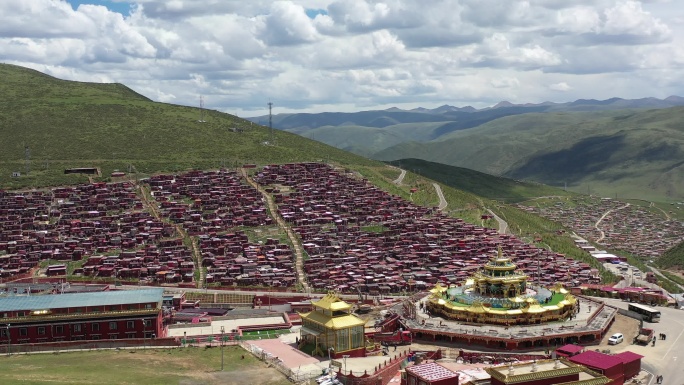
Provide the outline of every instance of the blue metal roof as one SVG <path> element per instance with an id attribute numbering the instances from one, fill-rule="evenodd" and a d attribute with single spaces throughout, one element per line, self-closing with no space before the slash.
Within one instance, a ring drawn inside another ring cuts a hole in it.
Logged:
<path id="1" fill-rule="evenodd" d="M 27 296 L 19 296 L 0 298 L 0 312 L 23 310 L 42 310 L 62 308 L 84 307 L 110 305 L 116 305 L 161 302 L 164 288 L 152 288 L 150 289 L 113 291 L 108 291 L 92 293 L 81 293 L 59 294 Z"/>

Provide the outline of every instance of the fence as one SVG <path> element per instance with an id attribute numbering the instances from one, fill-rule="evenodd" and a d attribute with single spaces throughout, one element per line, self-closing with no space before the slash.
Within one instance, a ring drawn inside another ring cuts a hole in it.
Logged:
<path id="1" fill-rule="evenodd" d="M 322 374 L 321 370 L 317 370 L 304 372 L 298 370 L 294 371 L 284 365 L 284 364 L 280 359 L 265 351 L 261 348 L 244 341 L 238 341 L 239 345 L 260 360 L 271 366 L 286 376 L 290 380 L 296 383 L 301 383 L 317 377 Z"/>
<path id="2" fill-rule="evenodd" d="M 101 340 L 69 341 L 40 343 L 6 344 L 0 346 L 0 354 L 26 354 L 42 352 L 50 352 L 76 350 L 94 350 L 124 348 L 144 348 L 149 347 L 153 348 L 176 347 L 180 346 L 179 340 L 172 338 L 149 338 L 145 339 L 139 338 L 134 339 Z"/>

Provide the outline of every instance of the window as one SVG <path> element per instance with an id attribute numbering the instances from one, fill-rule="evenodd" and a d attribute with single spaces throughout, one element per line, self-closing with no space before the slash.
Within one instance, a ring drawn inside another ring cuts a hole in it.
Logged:
<path id="1" fill-rule="evenodd" d="M 92 335 L 90 338 L 93 340 L 100 340 L 100 335 Z"/>
<path id="2" fill-rule="evenodd" d="M 152 305 L 150 304 L 146 304 L 145 307 L 147 309 L 151 309 L 152 307 Z"/>
<path id="3" fill-rule="evenodd" d="M 90 325 L 92 326 L 91 327 L 92 331 L 99 331 L 100 329 L 100 324 L 98 323 L 94 323 Z"/>
<path id="4" fill-rule="evenodd" d="M 63 334 L 63 327 L 62 325 L 59 325 L 55 326 L 55 334 Z"/>
<path id="5" fill-rule="evenodd" d="M 127 321 L 127 329 L 132 329 L 136 326 L 134 326 L 134 321 Z"/>
<path id="6" fill-rule="evenodd" d="M 28 335 L 27 328 L 20 328 L 19 331 L 19 335 L 22 336 L 26 336 Z"/>
<path id="7" fill-rule="evenodd" d="M 7 335 L 7 329 L 5 328 L 1 329 L 0 330 L 0 337 L 6 337 Z"/>
<path id="8" fill-rule="evenodd" d="M 81 330 L 81 324 L 73 324 L 72 328 L 74 332 L 80 332 Z"/>
<path id="9" fill-rule="evenodd" d="M 45 327 L 38 327 L 37 329 L 38 335 L 45 335 Z"/>
<path id="10" fill-rule="evenodd" d="M 115 322 L 109 322 L 109 329 L 112 330 L 117 330 L 117 323 Z"/>

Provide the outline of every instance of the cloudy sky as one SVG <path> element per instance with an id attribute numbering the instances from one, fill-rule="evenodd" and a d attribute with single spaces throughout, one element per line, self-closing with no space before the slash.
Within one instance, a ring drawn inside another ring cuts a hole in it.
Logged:
<path id="1" fill-rule="evenodd" d="M 30 67 L 60 78 L 85 81 L 122 83 L 155 100 L 196 106 L 202 94 L 206 106 L 242 116 L 265 115 L 268 101 L 274 102 L 274 112 L 352 111 L 392 107 L 435 107 L 443 105 L 486 107 L 504 99 L 515 103 L 551 101 L 562 102 L 582 98 L 626 98 L 684 96 L 684 0 L 222 0 L 0 0 L 0 61 Z"/>

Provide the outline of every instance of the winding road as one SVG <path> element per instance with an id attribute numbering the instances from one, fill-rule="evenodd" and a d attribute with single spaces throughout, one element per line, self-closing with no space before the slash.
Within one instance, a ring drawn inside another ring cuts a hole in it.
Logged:
<path id="1" fill-rule="evenodd" d="M 402 169 L 398 169 L 400 170 L 400 175 L 392 182 L 396 185 L 401 185 L 406 174 L 406 171 Z"/>
<path id="2" fill-rule="evenodd" d="M 621 210 L 630 206 L 629 202 L 623 206 L 619 207 L 615 209 L 610 209 L 605 212 L 597 221 L 594 226 L 599 233 L 600 233 L 600 237 L 596 240 L 597 243 L 601 242 L 605 237 L 605 235 L 604 231 L 599 228 L 599 225 L 602 220 L 609 214 L 614 211 Z"/>
<path id="3" fill-rule="evenodd" d="M 439 204 L 437 208 L 440 211 L 446 208 L 448 204 L 444 196 L 440 186 L 436 183 L 433 183 L 433 185 L 439 198 Z"/>
<path id="4" fill-rule="evenodd" d="M 507 222 L 495 214 L 491 209 L 487 209 L 487 210 L 493 217 L 498 223 L 499 227 L 499 231 L 498 229 L 499 234 L 506 234 L 508 231 L 508 226 Z"/>

